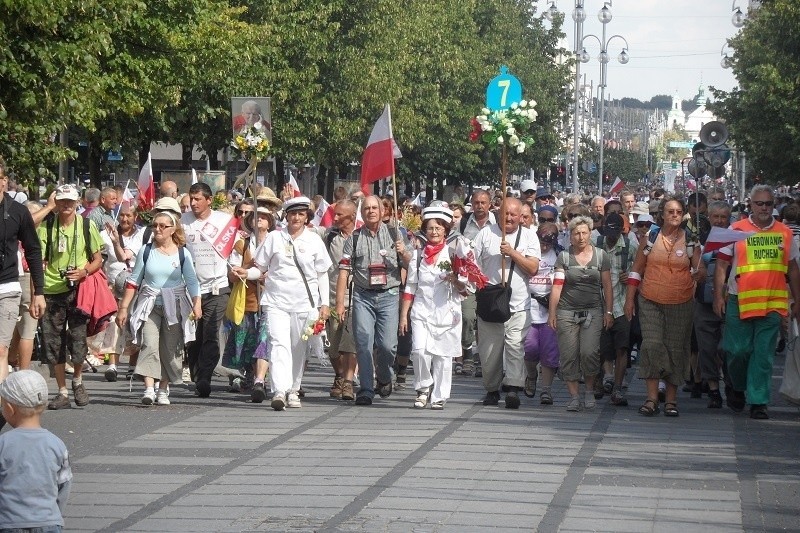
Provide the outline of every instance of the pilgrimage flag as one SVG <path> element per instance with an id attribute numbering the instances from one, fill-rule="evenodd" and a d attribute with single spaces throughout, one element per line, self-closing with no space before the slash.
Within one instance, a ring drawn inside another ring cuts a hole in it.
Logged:
<path id="1" fill-rule="evenodd" d="M 298 184 L 291 172 L 289 174 L 289 185 L 291 186 L 293 193 L 293 197 L 298 197 L 302 196 L 302 192 L 301 192 Z"/>
<path id="2" fill-rule="evenodd" d="M 314 219 L 312 220 L 312 224 L 317 227 L 324 227 L 326 228 L 331 226 L 333 222 L 333 207 L 323 198 L 322 198 L 319 205 L 316 209 Z"/>
<path id="3" fill-rule="evenodd" d="M 625 185 L 625 184 L 618 176 L 613 183 L 609 192 L 612 196 L 618 193 L 622 190 Z"/>
<path id="4" fill-rule="evenodd" d="M 206 223 L 199 230 L 202 235 L 203 239 L 210 243 L 214 249 L 222 258 L 226 260 L 230 257 L 236 241 L 240 220 L 232 215 L 225 219 L 225 214 L 221 213 L 213 213 Z"/>
<path id="5" fill-rule="evenodd" d="M 152 209 L 155 202 L 155 188 L 152 167 L 151 154 L 148 153 L 147 161 L 142 168 L 139 175 L 137 185 L 139 192 L 139 209 L 142 211 L 148 211 Z"/>
<path id="6" fill-rule="evenodd" d="M 752 235 L 756 232 L 747 232 L 735 230 L 727 228 L 721 228 L 716 226 L 711 228 L 711 230 L 707 238 L 703 251 L 704 253 L 718 250 L 736 242 L 743 240 Z"/>
<path id="7" fill-rule="evenodd" d="M 403 157 L 393 139 L 390 107 L 387 103 L 382 114 L 377 121 L 372 131 L 362 157 L 361 180 L 362 191 L 366 194 L 371 194 L 369 185 L 381 179 L 393 177 L 395 172 L 394 159 Z"/>

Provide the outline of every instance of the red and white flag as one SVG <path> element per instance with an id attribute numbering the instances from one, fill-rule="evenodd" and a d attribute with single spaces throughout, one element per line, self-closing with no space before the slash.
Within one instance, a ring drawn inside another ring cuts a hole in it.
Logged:
<path id="1" fill-rule="evenodd" d="M 302 192 L 301 192 L 298 184 L 291 172 L 289 174 L 289 185 L 291 186 L 293 193 L 293 197 L 298 197 L 302 196 Z"/>
<path id="2" fill-rule="evenodd" d="M 331 226 L 333 222 L 333 207 L 324 198 L 320 200 L 320 205 L 316 208 L 314 219 L 312 220 L 312 224 L 317 227 L 323 227 L 327 228 Z"/>
<path id="3" fill-rule="evenodd" d="M 192 179 L 191 184 L 193 185 L 198 183 L 198 178 L 196 170 L 193 167 L 192 169 Z"/>
<path id="4" fill-rule="evenodd" d="M 377 121 L 372 131 L 362 157 L 361 180 L 362 191 L 366 194 L 371 194 L 369 185 L 381 179 L 393 177 L 395 172 L 394 159 L 401 158 L 402 155 L 393 138 L 390 107 L 387 103 L 382 114 Z"/>
<path id="5" fill-rule="evenodd" d="M 618 193 L 624 188 L 625 184 L 618 176 L 613 183 L 609 191 L 611 195 L 614 195 Z"/>
<path id="6" fill-rule="evenodd" d="M 364 221 L 361 212 L 362 203 L 362 199 L 359 198 L 356 211 L 355 228 L 357 229 L 363 226 L 364 225 Z"/>
<path id="7" fill-rule="evenodd" d="M 756 233 L 717 227 L 716 226 L 711 228 L 711 230 L 707 238 L 703 251 L 706 252 L 710 252 L 718 250 L 736 242 L 743 240 Z"/>
<path id="8" fill-rule="evenodd" d="M 221 223 L 213 224 L 224 219 L 215 215 L 209 218 L 207 222 L 200 228 L 200 232 L 205 240 L 210 243 L 214 249 L 223 259 L 227 260 L 230 256 L 237 238 L 240 220 L 233 216 Z"/>
<path id="9" fill-rule="evenodd" d="M 135 198 L 128 187 L 126 182 L 126 185 L 122 196 L 122 200 L 121 203 L 127 203 L 130 205 L 134 204 Z M 128 183 L 131 181 L 130 179 Z"/>
<path id="10" fill-rule="evenodd" d="M 152 209 L 155 202 L 155 188 L 152 167 L 151 154 L 149 153 L 146 161 L 139 174 L 137 185 L 139 192 L 139 209 L 142 211 L 148 211 Z"/>

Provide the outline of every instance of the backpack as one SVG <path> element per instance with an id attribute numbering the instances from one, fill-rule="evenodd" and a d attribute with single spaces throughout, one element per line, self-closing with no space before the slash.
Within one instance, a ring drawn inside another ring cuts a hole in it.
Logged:
<path id="1" fill-rule="evenodd" d="M 44 258 L 49 264 L 51 259 L 52 243 L 52 230 L 55 224 L 56 216 L 49 216 L 46 220 L 46 238 Z M 93 259 L 93 254 L 90 247 L 90 225 L 92 222 L 88 219 L 75 215 L 83 219 L 83 233 L 87 262 L 91 263 Z"/>

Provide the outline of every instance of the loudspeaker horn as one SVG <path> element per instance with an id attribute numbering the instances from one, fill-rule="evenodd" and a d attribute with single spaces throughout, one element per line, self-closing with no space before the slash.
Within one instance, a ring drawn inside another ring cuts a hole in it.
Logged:
<path id="1" fill-rule="evenodd" d="M 714 148 L 723 144 L 727 141 L 729 134 L 727 127 L 721 121 L 711 121 L 703 126 L 700 131 L 699 134 L 700 141 L 705 144 L 709 148 Z"/>
<path id="2" fill-rule="evenodd" d="M 702 159 L 697 157 L 693 157 L 688 164 L 688 171 L 692 177 L 698 179 L 706 175 L 707 171 L 707 166 Z"/>

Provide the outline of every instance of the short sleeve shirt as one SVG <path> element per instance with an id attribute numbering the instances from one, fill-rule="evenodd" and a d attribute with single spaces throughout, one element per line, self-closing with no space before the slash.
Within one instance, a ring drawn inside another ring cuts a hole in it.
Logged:
<path id="1" fill-rule="evenodd" d="M 401 268 L 395 243 L 386 224 L 381 223 L 374 234 L 364 226 L 356 230 L 347 240 L 344 245 L 342 257 L 339 263 L 339 269 L 352 271 L 354 287 L 365 289 L 390 289 L 399 287 L 401 283 L 400 272 Z M 370 283 L 369 265 L 383 265 L 386 269 L 386 283 L 381 285 L 374 285 Z M 353 242 L 356 235 L 356 250 L 353 249 Z M 407 239 L 401 234 L 397 238 Z"/>
<path id="2" fill-rule="evenodd" d="M 473 242 L 477 265 L 488 278 L 490 284 L 498 284 L 503 282 L 502 275 L 502 263 L 500 251 L 501 232 L 497 223 L 483 228 L 476 236 Z M 519 266 L 514 264 L 514 273 L 511 277 L 511 291 L 510 308 L 512 312 L 516 312 L 529 309 L 531 300 L 528 287 L 529 277 L 524 274 Z M 517 235 L 521 231 L 519 244 L 514 248 L 527 258 L 541 259 L 541 250 L 538 238 L 534 232 L 527 228 L 520 226 L 516 232 L 505 235 L 505 241 L 513 245 L 516 243 Z M 511 258 L 505 257 L 505 280 L 509 278 L 509 269 L 511 265 Z"/>
<path id="3" fill-rule="evenodd" d="M 43 257 L 47 263 L 44 273 L 44 293 L 53 295 L 69 292 L 66 279 L 61 277 L 60 271 L 66 270 L 70 267 L 81 269 L 85 267 L 88 262 L 84 237 L 83 218 L 76 216 L 71 224 L 62 227 L 57 216 L 53 221 L 50 232 L 51 238 L 49 257 Z M 90 241 L 88 249 L 93 254 L 100 251 L 103 246 L 103 241 L 95 224 L 88 220 Z M 48 232 L 48 222 L 39 225 L 37 231 L 41 244 L 44 256 L 47 244 Z"/>

